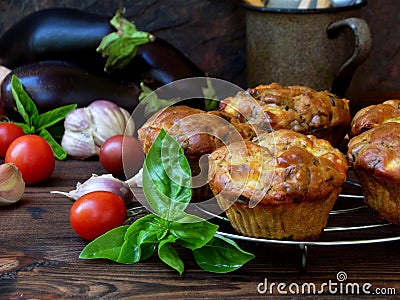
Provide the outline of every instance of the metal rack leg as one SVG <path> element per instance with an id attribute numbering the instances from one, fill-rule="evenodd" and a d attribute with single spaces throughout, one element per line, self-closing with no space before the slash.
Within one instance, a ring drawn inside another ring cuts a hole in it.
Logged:
<path id="1" fill-rule="evenodd" d="M 307 245 L 303 244 L 299 244 L 299 245 L 301 252 L 301 270 L 302 272 L 306 272 L 307 260 L 307 249 L 308 251 Z"/>

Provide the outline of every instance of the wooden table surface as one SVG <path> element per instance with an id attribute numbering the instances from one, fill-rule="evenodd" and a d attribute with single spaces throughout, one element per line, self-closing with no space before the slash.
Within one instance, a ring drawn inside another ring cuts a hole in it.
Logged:
<path id="1" fill-rule="evenodd" d="M 177 250 L 185 263 L 185 271 L 182 276 L 162 263 L 156 255 L 146 261 L 133 265 L 122 265 L 104 260 L 82 260 L 77 257 L 87 243 L 74 233 L 69 223 L 69 212 L 72 202 L 64 196 L 49 193 L 53 190 L 68 191 L 73 189 L 78 181 L 85 181 L 93 173 L 101 174 L 105 172 L 97 161 L 78 161 L 69 160 L 56 163 L 56 169 L 51 179 L 45 183 L 35 187 L 27 187 L 23 199 L 16 205 L 0 208 L 0 299 L 89 299 L 93 298 L 114 299 L 136 298 L 147 299 L 163 298 L 168 299 L 216 298 L 221 299 L 232 298 L 245 299 L 264 298 L 268 296 L 313 296 L 311 286 L 316 287 L 316 292 L 324 289 L 323 297 L 328 298 L 349 295 L 351 286 L 363 287 L 373 295 L 373 299 L 378 298 L 378 293 L 393 294 L 385 297 L 395 298 L 394 293 L 400 295 L 400 241 L 344 246 L 308 246 L 307 267 L 303 271 L 301 267 L 302 250 L 296 245 L 285 245 L 237 241 L 242 248 L 255 254 L 256 258 L 235 272 L 224 274 L 213 274 L 202 270 L 197 266 L 189 252 L 183 249 Z M 294 294 L 295 288 L 299 287 L 299 293 Z M 338 279 L 339 276 L 347 276 L 347 279 Z M 360 234 L 357 230 L 354 235 Z"/>

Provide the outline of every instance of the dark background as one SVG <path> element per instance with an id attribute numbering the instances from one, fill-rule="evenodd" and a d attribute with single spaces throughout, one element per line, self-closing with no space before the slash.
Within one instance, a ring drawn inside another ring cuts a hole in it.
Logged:
<path id="1" fill-rule="evenodd" d="M 14 23 L 25 15 L 39 9 L 58 6 L 64 6 L 78 8 L 92 12 L 112 16 L 116 10 L 125 7 L 126 11 L 125 16 L 134 21 L 139 30 L 149 31 L 155 33 L 171 43 L 185 54 L 210 76 L 228 80 L 246 89 L 246 59 L 245 24 L 245 11 L 238 0 L 146 0 L 142 1 L 132 0 L 128 1 L 112 0 L 38 0 L 24 1 L 14 0 L 8 1 L 0 0 L 0 33 L 2 33 Z M 369 24 L 373 38 L 372 49 L 369 59 L 358 69 L 346 96 L 350 99 L 353 107 L 358 107 L 380 102 L 386 99 L 400 98 L 400 14 L 400 0 L 368 0 L 368 5 L 362 9 L 362 16 Z"/>

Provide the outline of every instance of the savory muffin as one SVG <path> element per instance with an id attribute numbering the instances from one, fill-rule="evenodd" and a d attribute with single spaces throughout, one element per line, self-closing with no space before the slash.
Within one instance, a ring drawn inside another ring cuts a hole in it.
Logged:
<path id="1" fill-rule="evenodd" d="M 164 108 L 149 118 L 141 127 L 138 131 L 138 138 L 144 146 L 144 150 L 146 153 L 161 130 L 163 128 L 173 137 L 177 140 L 180 145 L 184 148 L 185 154 L 188 159 L 199 159 L 202 155 L 210 153 L 217 148 L 227 143 L 243 139 L 250 139 L 256 136 L 256 127 L 249 124 L 240 123 L 238 120 L 223 112 L 217 111 L 212 111 L 206 112 L 199 109 L 189 107 L 187 106 L 180 105 Z"/>
<path id="2" fill-rule="evenodd" d="M 399 121 L 400 123 L 400 100 L 394 99 L 392 100 L 387 100 L 382 103 L 368 106 L 358 111 L 354 116 L 352 120 L 350 125 L 349 136 L 350 138 L 360 134 L 372 128 L 374 128 L 388 122 Z"/>
<path id="3" fill-rule="evenodd" d="M 305 135 L 285 128 L 268 133 L 263 133 L 251 141 L 236 142 L 215 150 L 209 157 L 209 184 L 215 196 L 220 207 L 224 210 L 234 229 L 245 236 L 274 239 L 301 240 L 316 240 L 327 223 L 329 214 L 335 203 L 344 183 L 347 169 L 347 162 L 345 156 L 327 141 L 311 135 Z"/>
<path id="4" fill-rule="evenodd" d="M 138 139 L 142 142 L 144 149 L 145 153 L 147 153 L 150 147 L 163 127 L 168 133 L 173 125 L 177 123 L 182 119 L 194 114 L 202 113 L 202 110 L 186 106 L 172 106 L 161 110 L 156 113 L 149 118 L 138 130 Z"/>
<path id="5" fill-rule="evenodd" d="M 220 102 L 220 110 L 238 118 L 243 122 L 259 125 L 264 130 L 290 129 L 303 134 L 311 134 L 327 140 L 336 146 L 342 141 L 348 130 L 351 116 L 349 109 L 349 100 L 341 98 L 327 91 L 317 91 L 311 88 L 303 86 L 282 86 L 277 83 L 272 83 L 268 85 L 260 85 L 254 88 L 250 88 L 245 92 L 238 92 L 234 97 L 228 97 Z"/>
<path id="6" fill-rule="evenodd" d="M 171 106 L 161 110 L 147 120 L 138 131 L 138 138 L 143 145 L 146 154 L 162 128 L 163 128 L 181 145 L 191 167 L 193 178 L 193 184 L 196 189 L 193 189 L 193 195 L 194 201 L 207 198 L 212 197 L 207 181 L 208 161 L 206 156 L 221 146 L 240 140 L 253 138 L 256 134 L 256 130 L 254 126 L 250 124 L 242 124 L 236 119 L 222 112 L 216 111 L 207 112 L 197 109 L 181 105 Z"/>
<path id="7" fill-rule="evenodd" d="M 349 141 L 347 154 L 349 163 L 352 167 L 358 178 L 362 187 L 365 201 L 373 211 L 377 213 L 381 218 L 396 224 L 400 224 L 400 150 L 400 123 L 394 122 L 387 122 L 362 133 L 354 137 Z"/>

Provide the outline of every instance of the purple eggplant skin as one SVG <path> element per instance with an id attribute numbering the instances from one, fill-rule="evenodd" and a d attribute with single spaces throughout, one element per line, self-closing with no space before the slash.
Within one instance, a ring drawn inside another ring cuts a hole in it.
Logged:
<path id="1" fill-rule="evenodd" d="M 205 77 L 205 73 L 200 68 L 168 42 L 160 38 L 156 37 L 154 41 L 143 45 L 139 46 L 137 55 L 133 59 L 126 67 L 121 70 L 115 70 L 112 75 L 117 77 L 123 80 L 127 79 L 136 82 L 143 82 L 152 89 L 156 89 L 164 85 L 180 79 L 199 77 Z"/>
<path id="2" fill-rule="evenodd" d="M 14 69 L 23 65 L 39 61 L 52 60 L 61 60 L 74 62 L 85 67 L 102 69 L 104 60 L 100 53 L 96 53 L 96 47 L 100 44 L 102 38 L 113 30 L 112 26 L 109 23 L 110 18 L 105 17 L 75 9 L 69 8 L 50 8 L 34 12 L 26 16 L 17 22 L 6 31 L 0 39 L 0 64 L 10 69 Z"/>
<path id="3" fill-rule="evenodd" d="M 37 11 L 26 16 L 9 28 L 0 39 L 0 64 L 10 69 L 34 62 L 50 60 L 70 61 L 79 65 L 91 72 L 103 73 L 106 59 L 96 51 L 103 37 L 116 30 L 109 23 L 112 17 L 99 15 L 72 8 L 56 7 Z M 154 89 L 176 80 L 192 77 L 204 77 L 204 72 L 176 48 L 166 41 L 156 36 L 155 41 L 139 46 L 138 52 L 134 59 L 122 70 L 116 71 L 109 75 L 120 78 L 119 79 L 138 83 L 142 81 L 150 87 Z"/>
<path id="4" fill-rule="evenodd" d="M 96 100 L 108 100 L 113 102 L 132 113 L 138 104 L 138 97 L 140 90 L 136 84 L 129 82 L 114 81 L 109 78 L 90 73 L 78 65 L 69 62 L 59 61 L 42 61 L 29 64 L 16 68 L 3 79 L 0 88 L 0 111 L 3 110 L 8 117 L 13 120 L 20 118 L 19 114 L 15 110 L 16 106 L 11 89 L 11 81 L 12 75 L 18 76 L 25 90 L 35 103 L 40 113 L 45 112 L 64 105 L 71 104 L 76 104 L 80 107 L 84 107 Z"/>

